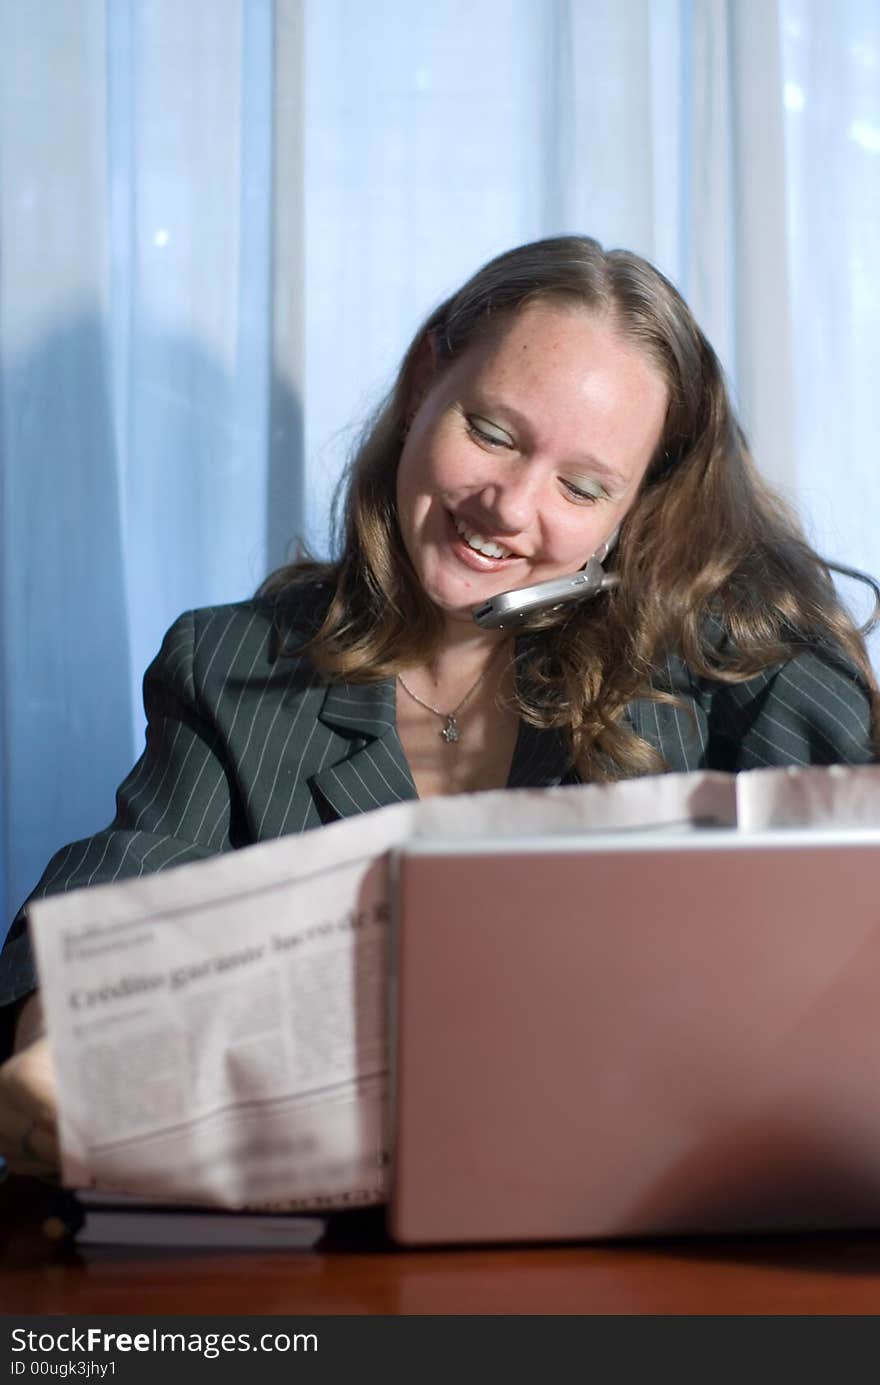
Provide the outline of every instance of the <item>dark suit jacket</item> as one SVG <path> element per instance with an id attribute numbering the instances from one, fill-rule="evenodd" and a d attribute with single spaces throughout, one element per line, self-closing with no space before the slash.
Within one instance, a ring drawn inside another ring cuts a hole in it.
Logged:
<path id="1" fill-rule="evenodd" d="M 109 829 L 63 848 L 52 860 L 32 897 L 150 872 L 322 824 L 417 795 L 396 729 L 394 680 L 368 685 L 323 684 L 303 654 L 277 653 L 270 603 L 254 601 L 183 614 L 172 627 L 144 679 L 144 697 L 148 720 L 145 752 L 117 793 L 117 814 Z M 687 710 L 645 700 L 628 709 L 634 728 L 661 751 L 671 771 L 710 768 L 732 771 L 762 766 L 869 762 L 869 700 L 847 668 L 809 652 L 734 687 L 695 679 L 681 661 L 671 658 L 658 674 L 659 684 L 681 696 Z M 547 786 L 574 781 L 562 736 L 521 725 L 508 786 Z M 36 984 L 22 912 L 13 924 L 0 963 L 0 1006 L 22 996 Z"/>

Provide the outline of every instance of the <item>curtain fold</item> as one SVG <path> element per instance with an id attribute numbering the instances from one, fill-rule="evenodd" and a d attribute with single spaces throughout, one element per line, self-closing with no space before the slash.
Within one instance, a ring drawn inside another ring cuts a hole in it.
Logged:
<path id="1" fill-rule="evenodd" d="M 0 593 L 0 888 L 8 919 L 57 845 L 90 832 L 113 814 L 112 790 L 142 744 L 141 676 L 171 619 L 183 608 L 239 599 L 287 556 L 297 535 L 324 551 L 330 497 L 366 415 L 381 397 L 414 330 L 433 304 L 490 255 L 536 236 L 576 230 L 648 255 L 681 287 L 721 355 L 762 470 L 802 511 L 818 546 L 830 556 L 880 571 L 876 447 L 880 426 L 872 357 L 880 319 L 876 266 L 880 244 L 880 13 L 874 0 L 596 0 L 370 0 L 7 0 L 0 0 L 0 390 L 2 589 Z"/>
<path id="2" fill-rule="evenodd" d="M 793 342 L 796 456 L 795 496 L 814 542 L 828 557 L 880 573 L 880 472 L 876 460 L 880 430 L 880 392 L 877 388 L 876 352 L 880 326 L 880 71 L 880 7 L 872 0 L 845 0 L 831 8 L 809 0 L 786 0 L 781 27 L 786 128 L 787 241 Z M 880 666 L 880 638 L 873 641 L 875 665 Z"/>

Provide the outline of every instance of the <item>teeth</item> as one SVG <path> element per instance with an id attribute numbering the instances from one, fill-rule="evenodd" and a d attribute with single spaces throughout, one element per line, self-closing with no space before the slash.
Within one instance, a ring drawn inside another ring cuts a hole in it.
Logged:
<path id="1" fill-rule="evenodd" d="M 507 557 L 511 555 L 511 551 L 494 541 L 484 538 L 470 529 L 459 520 L 455 518 L 454 522 L 457 531 L 460 535 L 471 548 L 487 556 L 498 559 Z"/>

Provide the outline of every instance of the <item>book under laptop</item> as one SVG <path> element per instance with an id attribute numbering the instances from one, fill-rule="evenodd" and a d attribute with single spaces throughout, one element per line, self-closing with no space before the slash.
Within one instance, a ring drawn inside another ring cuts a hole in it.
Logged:
<path id="1" fill-rule="evenodd" d="M 51 1202 L 50 1214 L 44 1221 L 43 1232 L 53 1240 L 69 1235 L 81 1246 L 147 1246 L 168 1249 L 183 1247 L 217 1250 L 234 1249 L 309 1249 L 317 1245 L 327 1230 L 327 1220 L 324 1216 L 227 1210 L 177 1204 L 157 1204 L 137 1196 L 57 1189 Z"/>
<path id="2" fill-rule="evenodd" d="M 402 1243 L 473 1243 L 880 1226 L 880 828 L 875 831 L 634 833 L 472 842 L 410 841 L 393 856 L 391 1234 Z"/>

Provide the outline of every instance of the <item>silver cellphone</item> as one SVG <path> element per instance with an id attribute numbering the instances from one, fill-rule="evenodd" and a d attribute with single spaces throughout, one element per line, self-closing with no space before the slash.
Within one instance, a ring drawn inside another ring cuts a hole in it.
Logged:
<path id="1" fill-rule="evenodd" d="M 482 627 L 499 629 L 518 622 L 535 612 L 557 609 L 568 602 L 587 598 L 616 585 L 618 580 L 616 574 L 606 574 L 601 564 L 592 557 L 585 567 L 572 575 L 499 594 L 475 608 L 473 612 L 474 620 Z"/>
<path id="2" fill-rule="evenodd" d="M 518 623 L 533 613 L 554 610 L 571 601 L 585 599 L 617 585 L 618 576 L 605 573 L 602 563 L 618 537 L 616 530 L 578 572 L 564 577 L 501 593 L 474 608 L 472 614 L 477 624 L 484 628 L 500 629 Z"/>

